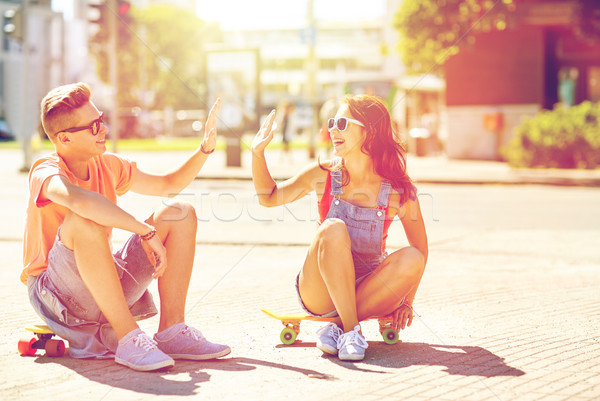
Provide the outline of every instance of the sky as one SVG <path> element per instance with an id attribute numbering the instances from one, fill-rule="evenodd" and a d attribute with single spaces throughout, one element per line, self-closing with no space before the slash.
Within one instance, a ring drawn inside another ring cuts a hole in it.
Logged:
<path id="1" fill-rule="evenodd" d="M 197 13 L 203 20 L 218 21 L 224 29 L 247 28 L 276 28 L 301 26 L 305 24 L 306 16 L 307 0 L 197 0 Z M 349 20 L 355 20 L 370 19 L 380 17 L 385 13 L 386 0 L 314 0 L 314 10 L 315 18 L 322 21 Z M 72 4 L 74 0 L 53 0 L 52 5 L 54 10 L 63 12 L 66 19 L 71 19 L 73 14 Z"/>

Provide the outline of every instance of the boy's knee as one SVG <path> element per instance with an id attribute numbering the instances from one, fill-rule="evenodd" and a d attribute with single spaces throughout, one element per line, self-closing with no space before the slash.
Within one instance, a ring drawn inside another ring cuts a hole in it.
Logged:
<path id="1" fill-rule="evenodd" d="M 61 226 L 59 235 L 62 242 L 68 247 L 72 249 L 72 245 L 76 239 L 84 239 L 88 241 L 99 238 L 106 238 L 106 228 L 73 212 L 69 211 L 65 216 L 65 218 Z"/>
<path id="2" fill-rule="evenodd" d="M 170 222 L 187 221 L 192 222 L 195 224 L 197 223 L 197 219 L 196 212 L 194 206 L 190 203 L 186 201 L 180 200 L 169 200 L 159 212 L 159 219 L 166 222 Z"/>

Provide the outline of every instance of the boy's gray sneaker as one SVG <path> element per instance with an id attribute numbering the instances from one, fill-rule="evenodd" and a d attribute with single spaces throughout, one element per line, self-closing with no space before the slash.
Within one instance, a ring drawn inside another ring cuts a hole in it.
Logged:
<path id="1" fill-rule="evenodd" d="M 364 359 L 366 349 L 368 345 L 364 337 L 360 333 L 360 326 L 356 325 L 354 330 L 341 334 L 338 341 L 338 356 L 340 360 L 360 360 Z"/>
<path id="2" fill-rule="evenodd" d="M 329 323 L 323 327 L 318 329 L 316 333 L 318 336 L 316 343 L 317 348 L 326 353 L 333 355 L 338 355 L 338 348 L 337 346 L 339 338 L 343 331 L 334 323 Z"/>
<path id="3" fill-rule="evenodd" d="M 145 333 L 141 329 L 137 328 L 129 333 L 120 340 L 115 355 L 115 362 L 128 367 L 134 370 L 143 371 L 151 371 L 161 369 L 170 368 L 174 366 L 174 360 L 159 349 L 156 343 Z"/>
<path id="4" fill-rule="evenodd" d="M 200 331 L 183 323 L 179 323 L 159 333 L 155 334 L 154 339 L 161 350 L 174 359 L 181 359 L 202 360 L 218 358 L 229 354 L 231 351 L 230 346 L 213 343 L 207 340 Z"/>

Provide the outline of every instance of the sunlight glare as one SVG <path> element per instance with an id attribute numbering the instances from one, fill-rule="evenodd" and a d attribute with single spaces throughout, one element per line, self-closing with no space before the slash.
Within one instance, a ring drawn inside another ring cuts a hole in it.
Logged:
<path id="1" fill-rule="evenodd" d="M 223 29 L 249 29 L 299 28 L 306 25 L 308 0 L 289 1 L 273 0 L 222 0 L 218 1 L 210 0 L 197 0 L 197 14 L 201 19 L 220 22 Z M 376 19 L 384 15 L 386 8 L 386 0 L 372 0 L 368 2 L 361 0 L 314 0 L 314 17 L 321 21 L 346 21 Z"/>

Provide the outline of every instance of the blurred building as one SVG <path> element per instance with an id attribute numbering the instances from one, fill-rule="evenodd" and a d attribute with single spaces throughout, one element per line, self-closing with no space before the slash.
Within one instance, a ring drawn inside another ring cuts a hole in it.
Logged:
<path id="1" fill-rule="evenodd" d="M 339 97 L 354 87 L 363 91 L 375 93 L 386 97 L 395 79 L 404 71 L 394 48 L 397 37 L 390 20 L 400 1 L 387 1 L 388 12 L 378 18 L 370 20 L 334 21 L 322 21 L 315 19 L 304 26 L 291 26 L 285 29 L 275 29 L 268 27 L 261 29 L 247 29 L 225 30 L 224 35 L 225 46 L 244 48 L 260 48 L 262 68 L 261 76 L 263 105 L 271 109 L 284 97 L 290 100 L 302 101 L 306 93 L 310 92 L 310 58 L 314 56 L 316 94 L 320 103 L 331 97 Z"/>
<path id="2" fill-rule="evenodd" d="M 194 12 L 196 8 L 196 0 L 129 0 L 131 4 L 137 7 L 142 8 L 147 7 L 153 4 L 160 4 L 167 3 L 170 5 L 185 9 L 189 11 Z"/>
<path id="3" fill-rule="evenodd" d="M 229 29 L 224 31 L 224 42 L 219 46 L 232 49 L 258 49 L 260 56 L 260 101 L 263 111 L 273 109 L 282 99 L 297 103 L 298 125 L 309 128 L 315 116 L 308 113 L 307 109 L 315 110 L 329 98 L 338 98 L 346 93 L 372 93 L 387 99 L 394 116 L 405 125 L 409 114 L 405 109 L 413 104 L 421 81 L 400 81 L 405 72 L 396 49 L 397 33 L 393 27 L 392 19 L 402 0 L 386 0 L 386 11 L 375 17 L 356 20 L 320 20 L 310 13 L 308 19 L 299 25 L 274 28 L 266 25 L 264 29 Z M 40 99 L 50 88 L 66 82 L 84 81 L 93 85 L 95 100 L 102 107 L 108 104 L 113 89 L 99 81 L 96 72 L 96 64 L 89 55 L 88 42 L 92 29 L 89 1 L 71 0 L 65 10 L 65 16 L 50 10 L 50 0 L 29 0 L 30 36 L 29 70 L 24 68 L 25 47 L 16 41 L 3 39 L 3 48 L 0 58 L 0 72 L 2 76 L 0 91 L 0 117 L 11 115 L 13 120 L 23 120 L 22 116 L 33 114 L 20 106 L 19 112 L 10 111 L 25 99 L 36 101 L 27 110 L 36 110 Z M 196 0 L 166 0 L 169 4 L 190 10 L 196 10 Z M 165 0 L 129 0 L 133 7 L 142 8 Z M 31 93 L 25 95 L 22 83 L 26 74 L 37 75 L 31 81 Z M 0 8 L 12 7 L 24 1 L 0 1 Z M 45 17 L 34 17 L 34 9 L 43 10 Z M 14 128 L 20 132 L 30 129 Z M 407 91 L 412 91 L 413 95 L 407 95 Z"/>
<path id="4" fill-rule="evenodd" d="M 259 47 L 262 63 L 262 71 L 261 76 L 264 104 L 269 107 L 276 104 L 282 96 L 301 98 L 308 84 L 306 65 L 310 43 L 314 40 L 315 54 L 317 64 L 316 75 L 316 83 L 320 100 L 324 101 L 330 95 L 335 96 L 343 94 L 351 83 L 361 83 L 364 90 L 383 92 L 389 90 L 391 86 L 381 86 L 382 81 L 392 82 L 400 72 L 400 66 L 382 52 L 382 48 L 385 44 L 385 28 L 381 21 L 349 21 L 345 23 L 338 22 L 324 26 L 318 23 L 314 31 L 308 29 L 271 30 L 273 29 L 225 32 L 225 44 L 234 47 Z"/>
<path id="5" fill-rule="evenodd" d="M 5 121 L 15 137 L 26 144 L 39 128 L 39 102 L 49 89 L 64 80 L 64 61 L 63 24 L 62 15 L 51 10 L 49 0 L 16 0 L 12 1 L 0 1 L 0 16 L 2 16 L 2 28 L 0 34 L 0 119 Z M 15 31 L 11 34 L 4 31 L 7 24 Z M 30 162 L 26 159 L 25 166 Z"/>
<path id="6" fill-rule="evenodd" d="M 581 31 L 585 24 L 600 26 L 600 2 L 560 0 L 549 1 L 529 0 L 518 0 L 516 6 L 513 27 L 502 31 L 482 32 L 475 34 L 475 43 L 462 49 L 457 56 L 450 57 L 445 66 L 447 87 L 446 96 L 448 127 L 448 138 L 446 148 L 448 156 L 458 158 L 497 159 L 499 147 L 510 140 L 516 127 L 527 117 L 535 115 L 540 109 L 550 109 L 560 102 L 568 106 L 587 100 L 600 101 L 600 40 L 593 40 L 593 35 Z M 584 2 L 590 5 L 587 15 L 581 8 Z"/>

